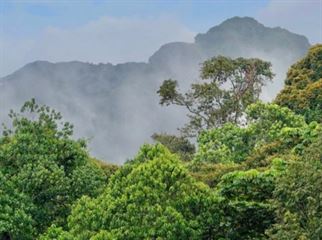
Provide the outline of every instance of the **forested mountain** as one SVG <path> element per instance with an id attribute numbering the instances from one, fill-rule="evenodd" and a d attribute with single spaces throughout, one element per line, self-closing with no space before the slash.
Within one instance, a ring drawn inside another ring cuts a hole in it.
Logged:
<path id="1" fill-rule="evenodd" d="M 186 89 L 194 81 L 198 79 L 200 64 L 205 60 L 213 56 L 222 55 L 232 57 L 256 57 L 273 62 L 273 72 L 277 74 L 273 82 L 264 88 L 262 98 L 266 100 L 272 99 L 282 87 L 284 76 L 288 67 L 305 54 L 309 46 L 308 40 L 304 37 L 280 28 L 272 28 L 266 27 L 249 17 L 234 17 L 212 28 L 206 33 L 196 35 L 194 43 L 177 42 L 164 45 L 152 55 L 147 63 L 97 64 L 78 62 L 65 62 L 53 63 L 42 61 L 30 63 L 10 75 L 0 79 L 1 89 L 1 121 L 5 121 L 6 114 L 10 108 L 21 106 L 23 102 L 34 97 L 40 102 L 51 106 L 62 112 L 67 120 L 75 123 L 75 135 L 90 138 L 90 148 L 94 155 L 107 160 L 121 163 L 134 154 L 141 144 L 148 141 L 153 133 L 162 131 L 175 132 L 176 128 L 185 122 L 185 115 L 183 111 L 175 107 L 164 109 L 159 106 L 156 92 L 164 79 L 173 78 L 178 80 L 182 89 Z"/>
<path id="2" fill-rule="evenodd" d="M 273 102 L 265 103 L 259 100 L 259 93 L 264 83 L 272 77 L 271 63 L 255 58 L 234 58 L 219 56 L 206 60 L 200 68 L 202 81 L 192 84 L 184 93 L 178 92 L 175 80 L 165 80 L 159 90 L 160 103 L 164 105 L 175 104 L 191 110 L 187 121 L 190 127 L 184 130 L 198 134 L 196 146 L 183 136 L 173 136 L 161 133 L 154 135 L 155 144 L 143 144 L 138 150 L 136 155 L 121 166 L 112 165 L 93 158 L 88 154 L 85 140 L 73 138 L 73 126 L 64 120 L 61 114 L 48 106 L 39 104 L 33 99 L 24 103 L 20 111 L 11 111 L 8 120 L 12 124 L 5 127 L 0 139 L 0 240 L 100 240 L 151 239 L 232 240 L 248 239 L 275 240 L 318 240 L 322 238 L 322 103 L 322 44 L 310 48 L 305 57 L 290 67 L 283 88 Z M 226 87 L 226 82 L 233 82 L 231 88 Z M 201 115 L 206 124 L 199 124 Z"/>

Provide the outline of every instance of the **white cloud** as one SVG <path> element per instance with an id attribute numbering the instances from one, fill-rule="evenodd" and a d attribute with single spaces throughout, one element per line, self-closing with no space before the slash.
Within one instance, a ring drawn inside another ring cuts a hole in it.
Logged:
<path id="1" fill-rule="evenodd" d="M 192 42 L 195 34 L 187 28 L 173 19 L 166 18 L 152 19 L 103 17 L 74 29 L 65 29 L 53 27 L 49 27 L 37 36 L 27 39 L 10 39 L 5 36 L 0 36 L 0 48 L 2 49 L 0 57 L 0 76 L 3 76 L 16 70 L 26 63 L 37 60 L 46 60 L 54 62 L 61 61 L 69 61 L 76 60 L 95 63 L 102 62 L 120 63 L 131 61 L 145 61 L 162 45 L 168 42 L 177 41 L 183 41 Z"/>
<path id="2" fill-rule="evenodd" d="M 269 26 L 279 26 L 287 29 L 293 32 L 304 35 L 309 38 L 309 41 L 313 44 L 318 42 L 322 42 L 322 0 L 270 0 L 266 7 L 259 12 L 256 17 L 259 21 L 264 23 Z"/>

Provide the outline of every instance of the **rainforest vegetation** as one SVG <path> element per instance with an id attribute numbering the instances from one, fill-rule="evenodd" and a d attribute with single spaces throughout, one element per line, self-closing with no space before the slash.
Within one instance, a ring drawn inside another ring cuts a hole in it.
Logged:
<path id="1" fill-rule="evenodd" d="M 86 141 L 73 139 L 73 125 L 63 121 L 61 114 L 47 106 L 39 105 L 33 99 L 25 103 L 19 112 L 11 111 L 9 115 L 12 124 L 4 126 L 0 142 L 0 240 L 25 240 L 31 239 L 50 240 L 169 239 L 252 239 L 318 240 L 322 237 L 322 45 L 314 45 L 305 57 L 290 67 L 285 80 L 285 86 L 272 103 L 260 102 L 260 94 L 263 86 L 274 77 L 270 63 L 259 59 L 231 58 L 218 56 L 204 62 L 201 67 L 201 79 L 185 92 L 180 92 L 177 80 L 165 79 L 158 92 L 161 105 L 176 105 L 186 109 L 189 120 L 185 126 L 178 126 L 181 132 L 177 135 L 156 132 L 152 137 L 156 144 L 142 146 L 135 157 L 119 167 L 91 157 L 86 147 Z"/>

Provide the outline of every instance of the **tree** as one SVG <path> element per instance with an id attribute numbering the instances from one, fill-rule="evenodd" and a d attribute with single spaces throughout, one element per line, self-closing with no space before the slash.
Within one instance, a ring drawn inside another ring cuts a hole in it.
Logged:
<path id="1" fill-rule="evenodd" d="M 47 232 L 39 237 L 38 239 L 41 240 L 54 240 L 52 239 L 59 240 L 76 240 L 74 237 L 67 232 L 65 231 L 60 227 L 58 227 L 54 225 L 52 225 L 52 226 L 48 228 Z"/>
<path id="2" fill-rule="evenodd" d="M 271 203 L 273 198 L 273 193 L 275 186 L 275 176 L 280 172 L 274 168 L 272 168 L 262 172 L 254 169 L 247 171 L 237 171 L 225 174 L 217 186 L 216 189 L 220 195 L 225 199 L 225 217 L 222 226 L 226 226 L 225 235 L 225 239 L 261 239 L 265 238 L 265 232 L 275 221 L 275 206 Z M 280 163 L 276 163 L 277 167 Z"/>
<path id="3" fill-rule="evenodd" d="M 172 104 L 185 107 L 189 112 L 188 116 L 190 120 L 188 124 L 180 130 L 184 136 L 195 136 L 203 130 L 221 126 L 228 122 L 237 123 L 241 123 L 244 112 L 247 106 L 257 101 L 261 92 L 262 87 L 267 81 L 272 79 L 274 75 L 271 70 L 271 63 L 257 59 L 246 59 L 242 58 L 232 59 L 227 57 L 219 56 L 204 62 L 201 69 L 201 80 L 209 80 L 206 82 L 192 84 L 190 90 L 184 94 L 179 92 L 177 88 L 177 81 L 169 79 L 165 80 L 158 91 L 161 105 L 168 105 Z"/>
<path id="4" fill-rule="evenodd" d="M 226 174 L 230 172 L 241 170 L 244 170 L 245 168 L 242 164 L 230 163 L 224 162 L 226 163 L 216 163 L 208 162 L 202 161 L 204 162 L 196 162 L 198 163 L 192 162 L 193 163 L 188 165 L 190 172 L 191 175 L 196 179 L 205 183 L 212 188 L 216 187 L 219 182 L 221 181 L 221 177 Z"/>
<path id="5" fill-rule="evenodd" d="M 247 126 L 243 127 L 231 123 L 227 123 L 220 127 L 205 131 L 200 134 L 198 140 L 198 150 L 194 158 L 194 162 L 229 163 L 242 163 L 260 148 L 279 140 L 284 148 L 291 149 L 304 140 L 303 137 L 311 132 L 317 127 L 315 124 L 307 125 L 303 117 L 295 114 L 286 107 L 281 107 L 275 104 L 267 104 L 258 102 L 249 106 L 246 110 Z"/>
<path id="6" fill-rule="evenodd" d="M 291 109 L 295 112 L 304 116 L 307 122 L 316 121 L 322 123 L 322 44 L 317 44 L 311 48 L 306 56 L 301 60 L 293 65 L 289 70 L 285 81 L 285 85 L 281 92 L 278 95 L 275 100 L 276 103 L 282 106 L 285 106 Z"/>
<path id="7" fill-rule="evenodd" d="M 201 133 L 198 138 L 198 151 L 195 155 L 194 160 L 197 162 L 228 163 L 239 163 L 245 160 L 254 146 L 253 135 L 249 128 L 244 128 L 231 123 L 227 123 L 221 127 L 212 129 Z"/>
<path id="8" fill-rule="evenodd" d="M 170 151 L 170 152 L 178 154 L 183 161 L 188 161 L 192 159 L 195 152 L 195 145 L 190 142 L 187 138 L 180 136 L 171 135 L 163 133 L 161 134 L 156 134 L 156 133 L 152 135 L 152 139 L 162 144 L 167 147 Z"/>
<path id="9" fill-rule="evenodd" d="M 95 196 L 100 193 L 107 181 L 107 177 L 103 170 L 91 162 L 85 148 L 85 143 L 82 139 L 76 141 L 72 139 L 72 124 L 61 122 L 62 118 L 61 114 L 47 107 L 36 104 L 35 99 L 25 103 L 20 113 L 11 112 L 12 124 L 11 128 L 6 127 L 0 141 L 0 169 L 8 181 L 12 182 L 14 189 L 28 198 L 35 207 L 35 211 L 30 213 L 33 221 L 34 237 L 43 232 L 52 224 L 56 224 L 63 227 L 66 222 L 66 218 L 69 214 L 71 205 L 74 201 L 83 195 Z M 10 229 L 14 232 L 19 232 L 19 225 L 15 228 Z"/>
<path id="10" fill-rule="evenodd" d="M 134 160 L 129 162 L 113 176 L 105 192 L 97 198 L 82 197 L 75 206 L 69 219 L 69 233 L 77 239 L 194 239 L 211 239 L 221 234 L 219 229 L 221 219 L 220 200 L 210 192 L 207 186 L 194 180 L 188 173 L 176 156 L 172 154 L 161 145 L 151 146 L 145 145 Z"/>
<path id="11" fill-rule="evenodd" d="M 274 192 L 277 206 L 278 223 L 273 226 L 269 232 L 271 239 L 321 239 L 322 237 L 322 151 L 321 147 L 322 141 L 322 132 L 321 128 L 317 139 L 304 150 L 302 154 L 296 155 L 289 159 L 286 171 L 278 177 L 276 188 Z"/>
<path id="12" fill-rule="evenodd" d="M 34 212 L 35 208 L 30 198 L 16 189 L 13 183 L 4 176 L 0 170 L 0 239 L 27 239 L 33 239 L 34 233 L 35 232 L 34 225 L 34 220 L 32 216 Z"/>

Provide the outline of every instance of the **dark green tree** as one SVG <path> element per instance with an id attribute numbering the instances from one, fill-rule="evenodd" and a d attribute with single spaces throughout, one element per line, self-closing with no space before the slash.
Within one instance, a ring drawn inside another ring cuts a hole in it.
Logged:
<path id="1" fill-rule="evenodd" d="M 229 173 L 223 176 L 216 188 L 220 196 L 224 198 L 225 205 L 224 209 L 225 215 L 222 225 L 225 229 L 225 239 L 265 239 L 265 232 L 275 221 L 275 208 L 272 202 L 275 185 L 275 176 L 280 171 L 277 171 L 273 168 L 272 168 L 262 172 L 254 169 L 247 171 L 237 171 Z"/>
<path id="2" fill-rule="evenodd" d="M 7 180 L 11 182 L 15 191 L 26 196 L 36 208 L 31 214 L 33 231 L 33 238 L 44 231 L 49 226 L 54 223 L 63 227 L 69 214 L 71 205 L 74 201 L 83 195 L 96 196 L 103 188 L 107 183 L 107 177 L 103 170 L 93 163 L 88 156 L 83 140 L 73 140 L 72 135 L 73 129 L 71 124 L 63 122 L 61 114 L 47 107 L 36 104 L 35 99 L 25 103 L 20 113 L 11 112 L 12 126 L 4 129 L 3 135 L 0 139 L 0 167 L 1 171 Z M 9 233 L 12 239 L 22 239 L 14 233 L 20 231 L 19 226 L 15 225 L 16 228 L 12 227 Z M 16 211 L 24 211 L 17 208 Z"/>
<path id="3" fill-rule="evenodd" d="M 277 205 L 278 223 L 269 231 L 271 239 L 291 239 L 289 240 L 301 239 L 305 240 L 314 239 L 318 240 L 322 238 L 322 150 L 321 146 L 322 142 L 322 132 L 320 127 L 319 137 L 300 154 L 292 157 L 288 160 L 288 166 L 284 174 L 282 174 L 278 177 L 277 182 L 276 189 L 274 193 Z"/>
<path id="4" fill-rule="evenodd" d="M 167 147 L 170 151 L 170 152 L 178 154 L 183 161 L 187 161 L 192 160 L 193 156 L 195 152 L 195 145 L 190 142 L 187 138 L 180 136 L 171 135 L 163 133 L 159 134 L 156 133 L 152 135 L 152 139 L 155 141 L 160 143 Z"/>
<path id="5" fill-rule="evenodd" d="M 13 183 L 3 175 L 0 170 L 0 239 L 24 239 L 29 240 L 33 239 L 35 232 L 33 215 L 35 208 L 30 198 L 26 195 L 18 191 Z"/>

